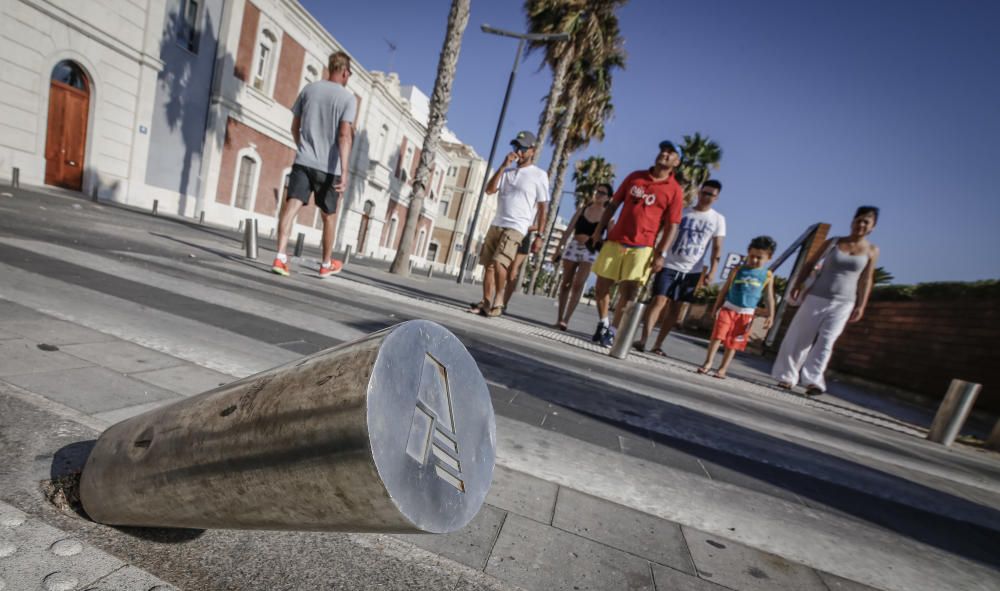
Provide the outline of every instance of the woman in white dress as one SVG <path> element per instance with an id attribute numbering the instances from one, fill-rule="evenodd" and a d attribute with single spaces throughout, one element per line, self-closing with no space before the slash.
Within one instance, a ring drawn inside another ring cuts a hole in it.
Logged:
<path id="1" fill-rule="evenodd" d="M 783 339 L 771 373 L 780 388 L 789 389 L 801 382 L 809 395 L 826 392 L 824 373 L 832 355 L 834 344 L 848 322 L 856 322 L 862 319 L 872 287 L 874 273 L 880 250 L 867 239 L 878 222 L 879 208 L 871 206 L 858 207 L 852 222 L 850 236 L 829 238 L 815 257 L 807 263 L 805 268 L 813 271 L 802 275 L 790 291 L 790 300 L 802 302 Z M 805 286 L 806 279 L 814 279 L 810 286 Z"/>

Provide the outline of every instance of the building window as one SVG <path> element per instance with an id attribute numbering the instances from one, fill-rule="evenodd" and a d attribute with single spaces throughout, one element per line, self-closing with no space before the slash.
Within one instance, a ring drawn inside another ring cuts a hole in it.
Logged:
<path id="1" fill-rule="evenodd" d="M 457 174 L 457 167 L 453 166 L 452 166 L 448 168 L 447 176 L 450 177 L 455 177 Z"/>
<path id="2" fill-rule="evenodd" d="M 448 214 L 449 202 L 442 199 L 439 203 L 439 209 L 438 211 L 440 216 L 447 217 Z"/>
<path id="3" fill-rule="evenodd" d="M 258 48 L 258 54 L 253 76 L 253 87 L 262 92 L 267 92 L 270 85 L 270 79 L 272 74 L 275 50 L 277 43 L 277 39 L 273 33 L 268 30 L 264 30 L 260 38 L 260 42 Z"/>
<path id="4" fill-rule="evenodd" d="M 315 65 L 311 64 L 306 67 L 304 77 L 304 85 L 306 85 L 319 80 L 320 75 L 318 70 Z"/>
<path id="5" fill-rule="evenodd" d="M 389 129 L 387 125 L 383 124 L 380 129 L 376 143 L 375 160 L 381 162 L 382 162 L 385 155 L 386 144 L 389 132 Z"/>
<path id="6" fill-rule="evenodd" d="M 180 45 L 189 51 L 195 53 L 197 53 L 199 12 L 202 0 L 182 0 L 178 17 L 178 41 Z"/>
<path id="7" fill-rule="evenodd" d="M 395 249 L 395 236 L 397 227 L 398 219 L 394 214 L 390 221 L 389 227 L 387 235 L 386 242 L 385 246 L 391 249 Z"/>
<path id="8" fill-rule="evenodd" d="M 253 187 L 256 175 L 257 162 L 249 156 L 243 156 L 240 161 L 234 201 L 234 206 L 241 209 L 247 210 L 251 210 Z"/>
<path id="9" fill-rule="evenodd" d="M 426 229 L 421 229 L 419 233 L 417 244 L 416 252 L 420 257 L 419 253 L 423 253 L 424 251 L 426 236 Z"/>
<path id="10" fill-rule="evenodd" d="M 437 255 L 439 249 L 439 245 L 437 243 L 431 242 L 428 248 L 426 259 L 427 261 L 432 263 L 436 261 Z"/>

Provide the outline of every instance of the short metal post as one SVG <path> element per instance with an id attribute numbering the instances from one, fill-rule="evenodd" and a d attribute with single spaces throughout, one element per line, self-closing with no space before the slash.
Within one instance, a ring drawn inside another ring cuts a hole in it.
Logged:
<path id="1" fill-rule="evenodd" d="M 429 278 L 433 278 L 433 266 L 429 264 L 427 268 L 426 276 Z"/>
<path id="2" fill-rule="evenodd" d="M 408 269 L 411 274 L 412 272 L 414 267 L 414 263 L 412 259 L 410 259 L 408 265 Z"/>
<path id="3" fill-rule="evenodd" d="M 301 257 L 304 249 L 305 234 L 300 232 L 297 236 L 296 243 L 294 249 L 294 257 Z"/>
<path id="4" fill-rule="evenodd" d="M 283 530 L 444 533 L 459 530 L 473 519 L 485 500 L 494 471 L 496 426 L 488 387 L 473 358 L 454 334 L 429 320 L 413 320 L 111 425 L 97 440 L 81 475 L 80 496 L 87 515 L 98 523 L 127 526 Z"/>
<path id="5" fill-rule="evenodd" d="M 158 216 L 158 200 L 154 200 L 153 202 L 152 211 L 152 215 L 156 216 L 157 214 Z"/>
<path id="6" fill-rule="evenodd" d="M 244 229 L 244 222 L 245 221 L 241 220 L 238 223 L 237 232 L 239 233 L 243 233 Z"/>
<path id="7" fill-rule="evenodd" d="M 609 353 L 610 356 L 620 359 L 626 358 L 631 350 L 634 338 L 645 311 L 646 306 L 644 302 L 636 301 L 629 305 L 624 315 L 622 325 L 619 329 L 615 337 L 615 341 Z"/>
<path id="8" fill-rule="evenodd" d="M 981 385 L 957 379 L 953 379 L 932 423 L 927 439 L 948 446 L 952 444 L 959 434 L 960 430 L 971 411 L 975 401 L 981 389 Z"/>
<path id="9" fill-rule="evenodd" d="M 19 182 L 19 172 L 20 172 L 18 167 L 14 167 L 12 171 L 12 177 L 11 186 L 15 188 L 19 188 L 20 183 Z"/>
<path id="10" fill-rule="evenodd" d="M 987 448 L 1000 451 L 1000 420 L 998 420 L 994 427 L 985 444 Z"/>
<path id="11" fill-rule="evenodd" d="M 351 257 L 352 251 L 352 245 L 348 244 L 346 248 L 343 260 L 343 265 L 347 265 L 349 262 Z"/>
<path id="12" fill-rule="evenodd" d="M 257 233 L 257 226 L 256 221 L 248 218 L 244 226 L 244 244 L 246 257 L 254 260 L 258 258 Z"/>
<path id="13" fill-rule="evenodd" d="M 99 202 L 99 184 L 95 182 L 91 190 L 91 196 L 92 202 Z"/>
<path id="14" fill-rule="evenodd" d="M 199 214 L 199 225 L 204 225 L 205 213 L 203 209 Z"/>

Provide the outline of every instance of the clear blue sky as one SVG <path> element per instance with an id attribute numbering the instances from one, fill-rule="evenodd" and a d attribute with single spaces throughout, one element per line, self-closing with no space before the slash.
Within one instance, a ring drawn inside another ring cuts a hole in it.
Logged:
<path id="1" fill-rule="evenodd" d="M 652 163 L 658 141 L 698 131 L 717 141 L 724 150 L 721 168 L 713 174 L 725 184 L 716 208 L 727 216 L 729 231 L 725 250 L 742 252 L 752 236 L 770 233 L 782 249 L 814 221 L 832 222 L 834 233 L 845 233 L 856 205 L 880 205 L 883 213 L 872 239 L 883 248 L 881 263 L 901 282 L 1000 278 L 1000 1 L 852 0 L 813 2 L 791 0 L 678 2 L 666 0 L 633 0 L 619 14 L 628 57 L 627 70 L 617 73 L 613 90 L 616 111 L 605 140 L 574 156 L 602 155 L 616 165 L 617 179 Z M 385 70 L 390 57 L 384 38 L 399 45 L 392 65 L 404 84 L 415 84 L 430 95 L 450 3 L 444 0 L 415 2 L 370 0 L 345 4 L 308 0 L 302 2 L 366 69 Z M 517 41 L 481 33 L 480 24 L 523 31 L 522 3 L 509 0 L 475 0 L 460 56 L 448 126 L 487 157 Z M 505 140 L 520 128 L 534 130 L 551 78 L 534 53 L 520 67 L 504 131 Z M 548 151 L 539 164 L 547 167 Z"/>

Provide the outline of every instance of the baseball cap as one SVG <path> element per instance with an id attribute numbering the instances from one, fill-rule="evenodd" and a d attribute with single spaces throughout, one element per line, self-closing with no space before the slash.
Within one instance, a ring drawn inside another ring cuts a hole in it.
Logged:
<path id="1" fill-rule="evenodd" d="M 672 142 L 668 140 L 664 140 L 659 143 L 659 148 L 661 151 L 666 149 L 674 152 L 678 154 L 683 159 L 683 151 Z"/>
<path id="2" fill-rule="evenodd" d="M 537 140 L 536 136 L 531 131 L 519 131 L 514 140 L 511 141 L 511 144 L 524 148 L 531 148 L 535 147 Z"/>

